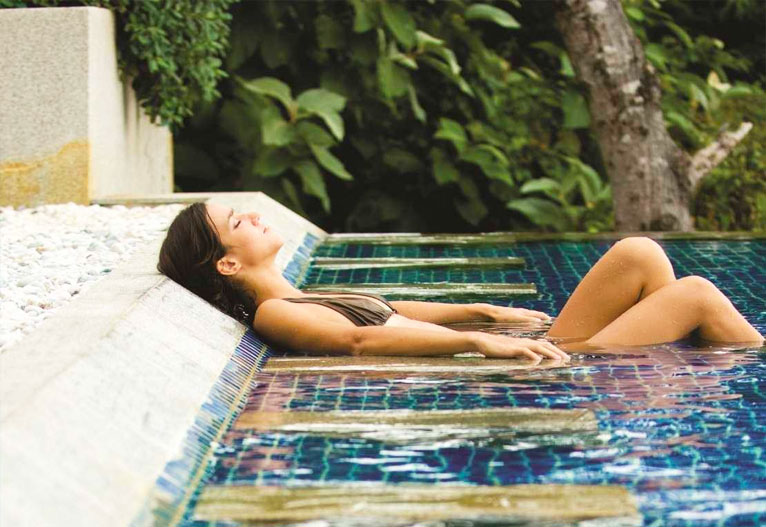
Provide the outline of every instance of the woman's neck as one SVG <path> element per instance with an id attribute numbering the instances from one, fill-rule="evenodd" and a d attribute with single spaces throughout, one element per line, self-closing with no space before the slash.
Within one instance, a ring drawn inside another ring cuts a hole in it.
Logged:
<path id="1" fill-rule="evenodd" d="M 267 300 L 302 296 L 303 293 L 292 285 L 275 266 L 271 265 L 254 269 L 244 277 L 247 288 L 255 296 L 256 306 Z"/>

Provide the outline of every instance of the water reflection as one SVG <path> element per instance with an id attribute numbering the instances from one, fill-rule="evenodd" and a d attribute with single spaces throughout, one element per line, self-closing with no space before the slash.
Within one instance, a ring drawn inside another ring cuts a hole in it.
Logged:
<path id="1" fill-rule="evenodd" d="M 658 525 L 715 525 L 703 517 L 727 518 L 726 525 L 736 525 L 741 516 L 719 503 L 706 503 L 697 493 L 721 493 L 744 510 L 759 504 L 762 498 L 747 498 L 755 490 L 766 492 L 766 462 L 760 458 L 766 450 L 766 378 L 760 349 L 741 349 L 676 343 L 669 345 L 589 350 L 587 354 L 575 354 L 570 364 L 510 371 L 500 374 L 473 374 L 468 367 L 457 374 L 412 375 L 404 373 L 384 375 L 260 373 L 244 412 L 379 410 L 441 410 L 524 407 L 592 410 L 598 418 L 597 432 L 520 434 L 508 429 L 490 429 L 445 437 L 416 430 L 394 437 L 381 432 L 353 437 L 340 437 L 317 433 L 261 432 L 234 427 L 218 449 L 209 484 L 303 485 L 319 482 L 363 481 L 393 483 L 435 481 L 496 485 L 527 483 L 619 484 L 627 486 L 637 495 L 648 523 L 659 521 Z"/>

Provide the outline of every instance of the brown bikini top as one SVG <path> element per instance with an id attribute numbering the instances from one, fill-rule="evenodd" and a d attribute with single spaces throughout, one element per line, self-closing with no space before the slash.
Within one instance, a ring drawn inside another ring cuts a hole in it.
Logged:
<path id="1" fill-rule="evenodd" d="M 311 303 L 325 306 L 336 311 L 344 316 L 357 326 L 382 326 L 397 311 L 391 304 L 382 297 L 374 294 L 352 293 L 323 293 L 304 297 L 286 298 L 282 299 L 294 303 Z M 377 299 L 385 305 L 383 306 L 369 298 Z M 337 296 L 319 296 L 321 295 L 339 295 Z M 368 298 L 353 298 L 355 297 L 370 297 Z"/>

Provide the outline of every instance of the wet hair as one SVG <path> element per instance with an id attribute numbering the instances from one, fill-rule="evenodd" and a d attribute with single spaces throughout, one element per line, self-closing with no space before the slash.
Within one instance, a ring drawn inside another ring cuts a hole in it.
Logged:
<path id="1" fill-rule="evenodd" d="M 219 274 L 215 263 L 227 253 L 204 203 L 194 203 L 180 212 L 168 229 L 167 235 L 161 246 L 157 268 L 162 273 L 174 281 L 212 304 L 221 311 L 247 325 L 252 325 L 256 307 L 254 299 L 233 278 Z"/>

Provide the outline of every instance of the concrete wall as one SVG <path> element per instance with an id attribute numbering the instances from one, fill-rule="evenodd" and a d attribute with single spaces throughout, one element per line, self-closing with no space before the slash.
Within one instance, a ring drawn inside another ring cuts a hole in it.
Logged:
<path id="1" fill-rule="evenodd" d="M 121 267 L 43 322 L 34 333 L 0 355 L 0 525 L 19 527 L 127 526 L 139 513 L 149 526 L 147 505 L 156 502 L 156 484 L 169 462 L 181 457 L 189 431 L 247 329 L 155 271 L 159 239 Z M 213 200 L 243 210 L 257 210 L 287 240 L 277 260 L 294 280 L 296 260 L 308 264 L 303 239 L 324 237 L 326 233 L 260 193 L 218 194 Z M 195 199 L 209 199 L 210 195 L 195 195 Z"/>
<path id="2" fill-rule="evenodd" d="M 159 193 L 172 191 L 172 138 L 168 129 L 152 124 L 138 108 L 133 90 L 119 81 L 116 57 L 114 16 L 108 9 L 77 7 L 73 8 L 40 8 L 0 9 L 0 167 L 0 205 L 25 206 L 71 201 L 87 204 L 91 199 L 121 193 Z"/>

